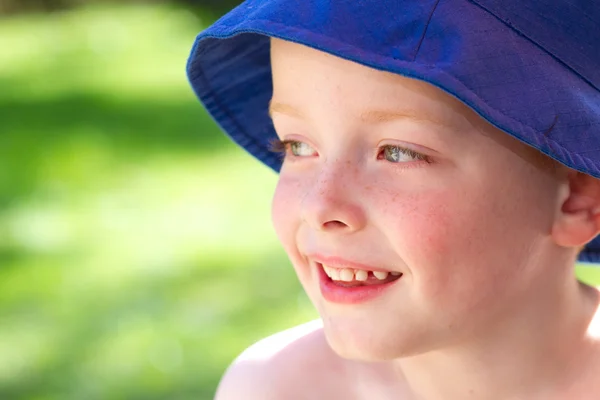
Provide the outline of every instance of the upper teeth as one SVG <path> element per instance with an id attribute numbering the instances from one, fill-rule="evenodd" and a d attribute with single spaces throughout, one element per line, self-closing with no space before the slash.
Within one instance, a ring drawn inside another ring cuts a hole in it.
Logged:
<path id="1" fill-rule="evenodd" d="M 324 265 L 323 264 L 323 268 L 325 272 L 332 280 L 336 280 L 341 281 L 350 282 L 354 280 L 361 281 L 366 281 L 368 277 L 370 271 L 362 270 L 357 270 L 346 268 L 338 269 L 340 268 L 334 268 Z M 384 280 L 389 276 L 387 275 L 398 276 L 402 273 L 394 271 L 392 272 L 382 271 L 371 271 L 376 278 L 380 280 Z"/>
<path id="2" fill-rule="evenodd" d="M 377 278 L 381 280 L 386 279 L 388 275 L 388 273 L 387 271 L 383 272 L 377 271 L 373 271 L 373 275 Z"/>

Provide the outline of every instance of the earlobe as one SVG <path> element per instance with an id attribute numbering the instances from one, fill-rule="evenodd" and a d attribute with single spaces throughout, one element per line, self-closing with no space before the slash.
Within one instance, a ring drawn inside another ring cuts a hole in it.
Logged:
<path id="1" fill-rule="evenodd" d="M 553 226 L 552 235 L 555 242 L 559 245 L 565 247 L 573 247 L 578 248 L 584 245 L 596 237 L 600 232 L 600 180 L 583 173 L 575 171 L 569 171 L 568 178 L 569 192 L 567 197 L 562 204 L 560 212 Z"/>

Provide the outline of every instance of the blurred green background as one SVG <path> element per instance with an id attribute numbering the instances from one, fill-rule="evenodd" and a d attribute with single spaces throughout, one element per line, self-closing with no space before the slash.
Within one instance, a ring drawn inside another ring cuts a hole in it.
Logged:
<path id="1" fill-rule="evenodd" d="M 200 106 L 187 84 L 184 68 L 195 35 L 222 10 L 209 4 L 141 3 L 105 5 L 100 3 L 46 12 L 33 7 L 26 13 L 5 12 L 0 21 L 0 399 L 211 399 L 221 374 L 235 356 L 251 343 L 270 333 L 315 317 L 271 228 L 269 206 L 276 175 L 230 144 Z"/>
<path id="2" fill-rule="evenodd" d="M 195 35 L 236 1 L 114 2 L 73 0 L 53 1 L 0 1 L 0 263 L 0 399 L 211 399 L 223 370 L 240 351 L 263 336 L 316 317 L 271 229 L 269 207 L 276 176 L 226 140 L 201 107 L 187 85 L 184 66 Z M 580 267 L 579 274 L 585 280 L 600 280 L 596 269 Z"/>

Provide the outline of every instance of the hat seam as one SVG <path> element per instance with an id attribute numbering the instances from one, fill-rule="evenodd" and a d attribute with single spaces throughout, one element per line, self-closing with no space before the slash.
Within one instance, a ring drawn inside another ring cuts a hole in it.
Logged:
<path id="1" fill-rule="evenodd" d="M 436 0 L 436 2 L 433 7 L 431 11 L 424 28 L 423 32 L 419 41 L 413 57 L 412 56 L 412 61 L 416 61 L 416 57 L 417 58 L 421 48 L 421 46 L 425 38 L 429 28 L 430 23 L 437 8 L 440 2 L 440 0 Z"/>

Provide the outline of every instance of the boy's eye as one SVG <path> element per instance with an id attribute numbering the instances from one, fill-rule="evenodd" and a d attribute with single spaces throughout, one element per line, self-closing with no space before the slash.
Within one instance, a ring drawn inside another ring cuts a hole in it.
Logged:
<path id="1" fill-rule="evenodd" d="M 272 151 L 282 154 L 284 156 L 290 155 L 296 157 L 309 157 L 313 156 L 317 154 L 315 150 L 311 146 L 304 142 L 290 140 L 286 140 L 282 141 L 277 139 L 272 141 L 270 146 Z"/>
<path id="2" fill-rule="evenodd" d="M 292 141 L 288 143 L 289 149 L 290 152 L 295 156 L 302 157 L 306 157 L 314 155 L 316 153 L 314 149 L 306 143 L 297 141 Z"/>
<path id="3" fill-rule="evenodd" d="M 398 163 L 414 161 L 419 160 L 430 162 L 429 158 L 422 154 L 418 153 L 413 150 L 406 148 L 394 145 L 385 145 L 380 147 L 377 158 L 382 159 L 394 163 Z"/>

